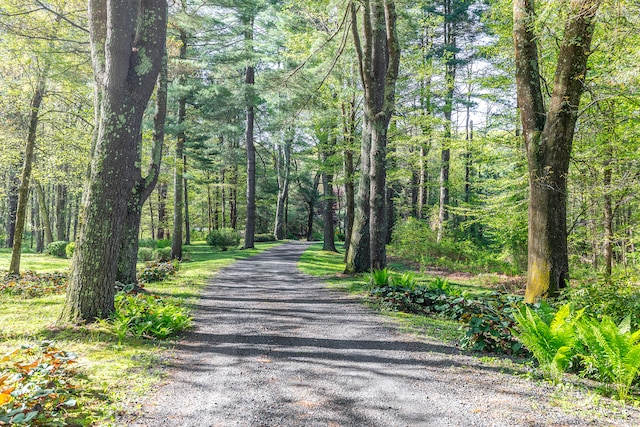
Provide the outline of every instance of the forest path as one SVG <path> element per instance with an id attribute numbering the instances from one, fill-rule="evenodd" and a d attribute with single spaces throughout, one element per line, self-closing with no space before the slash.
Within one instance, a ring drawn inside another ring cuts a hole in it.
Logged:
<path id="1" fill-rule="evenodd" d="M 455 348 L 440 343 L 422 342 L 399 332 L 392 322 L 376 314 L 346 295 L 326 289 L 322 283 L 300 272 L 295 263 L 308 244 L 293 242 L 275 247 L 254 257 L 239 261 L 218 273 L 198 304 L 194 327 L 178 345 L 173 355 L 167 381 L 142 404 L 142 413 L 126 425 L 147 426 L 496 426 L 521 426 L 602 425 L 602 421 L 569 415 L 547 401 L 552 389 L 484 365 L 476 358 L 462 354 Z M 606 425 L 629 425 L 609 418 Z"/>

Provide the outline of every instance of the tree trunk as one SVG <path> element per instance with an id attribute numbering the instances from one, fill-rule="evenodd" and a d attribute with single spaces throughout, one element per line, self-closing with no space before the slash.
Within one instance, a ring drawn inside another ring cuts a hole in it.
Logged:
<path id="1" fill-rule="evenodd" d="M 33 220 L 35 234 L 36 246 L 36 253 L 44 253 L 44 234 L 42 229 L 40 212 L 39 211 L 39 206 L 37 198 L 37 194 L 33 194 L 36 192 L 32 192 L 32 214 L 34 217 L 34 222 Z"/>
<path id="2" fill-rule="evenodd" d="M 7 211 L 8 217 L 6 225 L 6 237 L 5 246 L 11 248 L 13 244 L 15 232 L 16 221 L 16 217 L 18 201 L 19 180 L 18 176 L 14 172 L 12 167 L 9 172 L 7 196 Z"/>
<path id="3" fill-rule="evenodd" d="M 255 72 L 253 64 L 246 67 L 245 84 L 246 118 L 245 139 L 247 158 L 247 179 L 246 202 L 246 218 L 244 238 L 244 249 L 254 248 L 256 211 L 256 157 L 254 141 L 254 99 L 253 86 L 255 82 Z M 244 17 L 243 22 L 245 26 L 245 44 L 249 55 L 253 55 L 253 46 L 252 48 L 254 19 L 253 15 L 248 17 Z"/>
<path id="4" fill-rule="evenodd" d="M 156 97 L 156 108 L 154 118 L 154 124 L 153 143 L 151 151 L 151 157 L 146 176 L 142 177 L 140 168 L 136 166 L 136 183 L 134 189 L 129 199 L 127 214 L 125 220 L 123 237 L 118 262 L 116 280 L 125 284 L 137 283 L 136 270 L 139 242 L 140 223 L 143 205 L 152 193 L 157 183 L 160 170 L 165 132 L 164 129 L 167 107 L 167 59 L 165 53 L 162 60 L 161 68 L 158 74 Z M 137 164 L 141 162 L 140 153 L 139 158 Z"/>
<path id="5" fill-rule="evenodd" d="M 278 150 L 278 157 L 277 164 L 279 189 L 278 194 L 276 210 L 276 220 L 274 230 L 274 236 L 277 240 L 281 240 L 286 237 L 285 232 L 286 224 L 285 215 L 286 201 L 288 197 L 290 174 L 290 155 L 292 142 L 287 135 L 283 147 L 281 143 Z"/>
<path id="6" fill-rule="evenodd" d="M 25 147 L 24 161 L 21 179 L 18 189 L 18 197 L 15 224 L 15 232 L 13 240 L 12 253 L 9 270 L 9 274 L 16 275 L 20 275 L 20 267 L 22 240 L 26 217 L 26 210 L 28 202 L 30 180 L 35 149 L 40 106 L 46 90 L 46 71 L 43 71 L 39 76 L 30 106 L 30 115 L 27 141 Z"/>
<path id="7" fill-rule="evenodd" d="M 185 230 L 185 244 L 190 246 L 191 242 L 191 232 L 189 212 L 188 184 L 188 180 L 185 175 L 183 179 L 184 187 L 184 208 Z M 183 170 L 186 175 L 187 169 L 187 157 L 186 154 L 183 158 L 184 168 Z"/>
<path id="8" fill-rule="evenodd" d="M 395 101 L 395 85 L 398 74 L 400 52 L 396 29 L 396 17 L 395 5 L 392 0 L 365 0 L 362 9 L 363 38 L 361 42 L 358 32 L 357 18 L 355 4 L 352 3 L 351 12 L 354 42 L 364 93 L 364 107 L 366 127 L 368 127 L 369 151 L 362 157 L 368 157 L 369 190 L 368 194 L 369 260 L 370 265 L 366 268 L 380 269 L 386 267 L 386 249 L 387 229 L 385 196 L 386 176 L 386 158 L 387 132 Z M 347 272 L 356 271 L 355 257 L 347 255 Z M 355 226 L 352 239 L 355 244 Z"/>
<path id="9" fill-rule="evenodd" d="M 45 193 L 42 185 L 38 181 L 34 181 L 34 185 L 37 196 L 41 219 L 44 236 L 45 250 L 47 245 L 48 245 L 53 241 L 53 237 L 50 219 L 49 211 L 47 206 Z"/>
<path id="10" fill-rule="evenodd" d="M 186 135 L 185 129 L 186 109 L 186 96 L 181 96 L 178 101 L 178 129 L 175 154 L 174 181 L 174 207 L 173 232 L 171 250 L 171 258 L 180 260 L 182 257 L 183 233 L 183 219 L 184 197 L 183 193 L 184 167 L 184 154 Z M 182 29 L 179 30 L 181 43 L 179 57 L 182 61 L 186 59 L 188 40 L 186 32 Z M 185 75 L 179 76 L 179 83 L 184 84 Z"/>
<path id="11" fill-rule="evenodd" d="M 322 175 L 323 193 L 323 250 L 327 251 L 336 252 L 335 243 L 334 218 L 334 207 L 333 180 L 333 174 L 327 171 L 330 167 L 330 158 L 334 153 L 335 140 L 330 135 L 321 149 L 322 165 L 323 169 Z"/>
<path id="12" fill-rule="evenodd" d="M 569 277 L 566 221 L 567 179 L 573 136 L 586 68 L 599 0 L 576 0 L 571 2 L 558 57 L 552 94 L 547 111 L 544 105 L 538 62 L 537 44 L 533 25 L 535 14 L 533 0 L 514 0 L 513 6 L 517 93 L 528 161 L 530 198 L 529 206 L 528 273 L 525 299 L 526 303 L 533 303 L 547 296 L 553 296 L 565 285 Z"/>
<path id="13" fill-rule="evenodd" d="M 135 165 L 138 160 L 143 115 L 160 69 L 165 45 L 167 4 L 165 0 L 148 0 L 141 2 L 117 2 L 113 0 L 89 0 L 89 24 L 96 92 L 96 126 L 91 155 L 90 173 L 83 197 L 81 226 L 74 253 L 71 274 L 64 307 L 60 320 L 77 323 L 107 317 L 113 312 L 116 275 L 128 203 L 136 182 Z"/>
<path id="14" fill-rule="evenodd" d="M 353 153 L 353 146 L 355 142 L 356 112 L 355 101 L 353 97 L 348 106 L 348 113 L 344 102 L 342 106 L 344 144 L 345 148 L 343 153 L 344 159 L 345 191 L 346 206 L 345 219 L 345 237 L 344 248 L 345 252 L 344 256 L 345 262 L 351 242 L 351 237 L 355 213 L 355 186 L 354 180 L 355 175 Z"/>
<path id="15" fill-rule="evenodd" d="M 443 109 L 445 121 L 444 126 L 444 131 L 441 154 L 440 175 L 439 183 L 440 187 L 438 225 L 437 241 L 440 242 L 444 236 L 447 223 L 449 219 L 449 206 L 450 202 L 449 187 L 450 161 L 450 153 L 453 103 L 457 63 L 455 58 L 456 40 L 453 29 L 451 0 L 444 0 L 444 35 L 445 49 L 449 56 L 446 58 L 445 75 L 445 82 L 446 88 L 445 103 Z"/>
<path id="16" fill-rule="evenodd" d="M 369 126 L 365 119 L 362 131 L 361 156 L 360 174 L 359 178 L 358 189 L 355 201 L 355 212 L 349 248 L 347 252 L 345 272 L 349 274 L 358 273 L 369 271 L 370 267 L 370 243 L 369 224 L 370 182 L 369 165 L 370 159 L 369 155 L 371 142 Z"/>
<path id="17" fill-rule="evenodd" d="M 158 221 L 157 232 L 157 237 L 160 241 L 166 238 L 165 228 L 166 226 L 166 204 L 168 188 L 167 187 L 167 183 L 161 182 L 158 186 L 157 195 L 158 193 L 158 209 L 157 216 Z"/>
<path id="18" fill-rule="evenodd" d="M 613 151 L 610 142 L 606 149 L 606 157 L 604 166 L 603 179 L 604 193 L 603 197 L 604 201 L 604 246 L 603 250 L 604 254 L 605 277 L 608 281 L 612 273 L 613 257 L 613 214 L 611 188 L 612 178 Z"/>
<path id="19" fill-rule="evenodd" d="M 56 191 L 55 206 L 56 233 L 57 241 L 68 241 L 66 230 L 65 210 L 66 206 L 67 190 L 66 186 L 59 184 L 55 186 Z"/>

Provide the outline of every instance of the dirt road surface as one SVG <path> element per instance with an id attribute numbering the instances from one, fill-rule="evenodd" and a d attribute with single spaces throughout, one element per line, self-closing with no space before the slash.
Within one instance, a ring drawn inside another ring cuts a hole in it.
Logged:
<path id="1" fill-rule="evenodd" d="M 400 333 L 390 320 L 384 318 L 345 295 L 325 289 L 322 283 L 299 272 L 295 263 L 308 244 L 288 242 L 249 259 L 242 260 L 218 273 L 200 301 L 195 314 L 195 327 L 181 341 L 172 355 L 167 379 L 142 405 L 142 410 L 131 416 L 125 425 L 144 426 L 466 426 L 640 426 L 638 411 L 630 409 L 628 415 L 598 416 L 593 408 L 583 408 L 575 414 L 549 403 L 553 388 L 482 363 L 478 358 L 463 354 L 454 347 L 435 342 L 421 342 L 412 336 Z"/>

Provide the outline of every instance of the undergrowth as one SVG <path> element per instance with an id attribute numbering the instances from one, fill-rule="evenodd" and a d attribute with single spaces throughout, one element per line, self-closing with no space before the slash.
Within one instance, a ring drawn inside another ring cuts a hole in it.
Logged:
<path id="1" fill-rule="evenodd" d="M 57 426 L 72 424 L 72 419 L 80 416 L 80 410 L 76 399 L 80 391 L 80 382 L 73 367 L 76 358 L 76 354 L 58 349 L 49 341 L 36 346 L 23 346 L 0 358 L 0 425 Z"/>

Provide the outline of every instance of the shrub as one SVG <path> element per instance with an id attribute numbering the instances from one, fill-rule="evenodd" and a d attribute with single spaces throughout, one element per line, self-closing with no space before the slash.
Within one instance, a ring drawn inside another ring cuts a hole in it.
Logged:
<path id="1" fill-rule="evenodd" d="M 164 247 L 156 249 L 153 253 L 153 257 L 156 261 L 163 262 L 167 262 L 171 260 L 171 247 Z"/>
<path id="2" fill-rule="evenodd" d="M 274 235 L 270 233 L 258 233 L 260 234 L 255 234 L 254 239 L 255 242 L 267 242 L 276 241 L 276 239 Z"/>
<path id="3" fill-rule="evenodd" d="M 567 300 L 572 302 L 579 307 L 585 307 L 588 314 L 600 319 L 605 316 L 609 316 L 616 322 L 620 322 L 628 315 L 630 315 L 631 326 L 633 330 L 640 329 L 640 289 L 634 284 L 629 281 L 621 280 L 606 281 L 602 280 L 598 281 L 596 280 L 570 286 L 563 290 L 563 295 Z"/>
<path id="4" fill-rule="evenodd" d="M 71 242 L 66 246 L 65 251 L 65 253 L 67 258 L 72 258 L 75 248 L 75 242 Z"/>
<path id="5" fill-rule="evenodd" d="M 138 252 L 138 261 L 148 262 L 154 259 L 154 252 L 152 248 L 148 247 L 139 247 Z"/>
<path id="6" fill-rule="evenodd" d="M 170 247 L 172 243 L 172 242 L 170 239 L 161 239 L 156 241 L 156 247 L 159 248 L 163 248 Z"/>
<path id="7" fill-rule="evenodd" d="M 139 248 L 143 248 L 141 247 L 155 249 L 158 247 L 158 241 L 154 239 L 139 239 L 138 244 Z"/>
<path id="8" fill-rule="evenodd" d="M 56 242 L 51 242 L 47 247 L 47 253 L 50 255 L 63 258 L 67 257 L 66 252 L 66 248 L 68 244 L 68 242 L 64 241 L 54 241 Z"/>
<path id="9" fill-rule="evenodd" d="M 27 298 L 31 298 L 51 294 L 57 294 L 65 292 L 67 283 L 67 275 L 64 273 L 36 273 L 32 271 L 26 270 L 20 276 L 10 275 L 4 276 L 0 281 L 0 293 Z"/>
<path id="10" fill-rule="evenodd" d="M 187 310 L 166 299 L 156 296 L 141 294 L 130 295 L 132 294 L 118 293 L 115 299 L 115 312 L 112 318 L 112 324 L 120 342 L 129 334 L 136 337 L 165 339 L 177 334 L 190 326 L 191 320 Z"/>
<path id="11" fill-rule="evenodd" d="M 139 274 L 138 277 L 141 282 L 146 283 L 162 281 L 175 274 L 177 270 L 177 263 L 169 262 L 151 261 L 146 264 Z"/>
<path id="12" fill-rule="evenodd" d="M 240 237 L 238 233 L 234 230 L 230 228 L 224 228 L 217 230 L 213 230 L 207 237 L 207 242 L 210 246 L 219 248 L 221 251 L 225 251 L 229 248 L 235 248 L 239 245 L 240 241 Z"/>
<path id="13" fill-rule="evenodd" d="M 75 397 L 79 390 L 71 366 L 75 361 L 75 354 L 62 351 L 49 342 L 44 342 L 38 346 L 23 347 L 12 352 L 0 359 L 0 424 L 39 426 L 67 425 L 72 417 L 72 413 L 77 411 L 78 407 Z"/>

